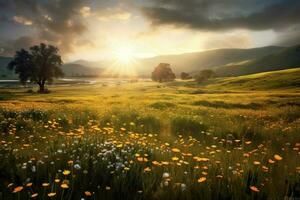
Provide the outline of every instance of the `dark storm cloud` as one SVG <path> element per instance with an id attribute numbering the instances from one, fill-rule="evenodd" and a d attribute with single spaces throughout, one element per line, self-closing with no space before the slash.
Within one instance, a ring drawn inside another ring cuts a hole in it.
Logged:
<path id="1" fill-rule="evenodd" d="M 189 0 L 185 1 L 179 0 L 158 0 L 151 4 L 142 8 L 142 12 L 149 18 L 154 25 L 168 24 L 180 26 L 188 26 L 192 28 L 211 31 L 222 30 L 226 30 L 240 28 L 250 29 L 252 30 L 281 29 L 297 23 L 299 23 L 300 15 L 300 0 L 287 0 L 275 1 L 277 0 L 270 1 L 266 0 L 262 1 L 252 0 L 251 1 L 245 0 L 226 0 L 228 1 L 220 0 Z"/>
<path id="2" fill-rule="evenodd" d="M 10 56 L 14 54 L 16 50 L 18 50 L 22 48 L 26 49 L 33 45 L 37 43 L 39 41 L 37 41 L 33 38 L 27 36 L 23 36 L 15 40 L 8 40 L 0 42 L 0 47 L 1 51 L 0 54 L 6 56 Z"/>
<path id="3" fill-rule="evenodd" d="M 7 23 L 15 24 L 15 26 L 27 26 L 26 28 L 32 30 L 32 36 L 30 36 L 19 38 L 12 42 L 11 39 L 7 39 L 1 43 L 9 43 L 13 44 L 25 39 L 33 41 L 48 42 L 57 45 L 63 53 L 68 53 L 73 51 L 75 47 L 76 41 L 81 34 L 87 30 L 80 13 L 80 9 L 88 1 L 80 0 L 48 0 L 50 1 L 42 0 L 12 0 L 8 1 L 4 0 L 0 0 L 0 20 L 0 24 Z M 15 46 L 17 47 L 20 45 L 11 45 L 2 47 L 6 52 L 10 52 Z"/>
<path id="4" fill-rule="evenodd" d="M 277 45 L 290 46 L 296 45 L 300 44 L 300 25 L 297 26 L 295 26 L 287 29 L 279 33 L 279 35 L 278 39 L 275 44 Z"/>

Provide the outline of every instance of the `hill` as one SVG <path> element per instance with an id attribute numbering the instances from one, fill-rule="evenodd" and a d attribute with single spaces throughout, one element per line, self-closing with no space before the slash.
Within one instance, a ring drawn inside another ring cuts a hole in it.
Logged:
<path id="1" fill-rule="evenodd" d="M 136 71 L 140 74 L 150 74 L 157 65 L 162 62 L 170 63 L 172 66 L 172 68 L 177 75 L 184 71 L 185 72 L 193 73 L 201 70 L 211 68 L 216 66 L 220 66 L 232 63 L 240 62 L 257 58 L 265 56 L 270 54 L 279 52 L 284 49 L 284 47 L 272 46 L 268 46 L 266 47 L 246 49 L 219 49 L 200 52 L 192 53 L 188 53 L 177 55 L 169 55 L 159 56 L 151 58 L 138 60 L 137 65 L 138 65 Z"/>
<path id="2" fill-rule="evenodd" d="M 299 88 L 300 86 L 300 67 L 295 69 L 290 69 L 274 71 L 270 72 L 258 73 L 254 74 L 235 77 L 229 77 L 219 78 L 213 79 L 203 85 L 206 89 L 223 90 L 239 89 L 256 90 L 280 89 Z"/>
<path id="3" fill-rule="evenodd" d="M 236 64 L 227 65 L 220 67 L 216 68 L 216 70 L 215 70 L 219 75 L 224 76 L 236 76 L 241 75 L 252 74 L 256 73 L 263 72 L 278 70 L 300 67 L 300 45 L 296 45 L 298 46 L 289 47 L 282 50 L 278 52 L 258 58 L 244 62 Z"/>
<path id="4" fill-rule="evenodd" d="M 102 74 L 103 69 L 101 68 L 89 67 L 79 64 L 70 63 L 68 64 L 64 64 L 62 67 L 62 69 L 66 76 L 98 76 Z"/>

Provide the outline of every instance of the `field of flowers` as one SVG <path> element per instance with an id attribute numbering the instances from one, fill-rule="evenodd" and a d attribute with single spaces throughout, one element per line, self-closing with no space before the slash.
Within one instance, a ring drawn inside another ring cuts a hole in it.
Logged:
<path id="1" fill-rule="evenodd" d="M 28 94 L 16 90 L 14 98 L 2 100 L 0 112 L 0 199 L 171 199 L 269 199 L 300 198 L 300 140 L 299 129 L 300 115 L 299 108 L 292 104 L 299 100 L 300 96 L 281 92 L 255 94 L 241 93 L 208 94 L 186 93 L 189 89 L 148 84 L 137 86 L 94 86 L 89 88 L 83 87 L 75 93 L 58 88 L 56 93 L 46 95 Z"/>

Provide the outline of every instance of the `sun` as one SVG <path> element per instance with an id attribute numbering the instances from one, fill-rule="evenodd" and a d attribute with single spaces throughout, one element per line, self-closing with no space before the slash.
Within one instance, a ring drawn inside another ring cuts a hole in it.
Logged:
<path id="1" fill-rule="evenodd" d="M 127 45 L 125 46 L 121 46 L 114 48 L 113 53 L 113 64 L 106 68 L 105 73 L 112 75 L 121 76 L 131 77 L 136 76 L 135 67 L 136 69 L 137 60 L 135 54 L 136 51 L 135 50 L 132 46 Z"/>
<path id="2" fill-rule="evenodd" d="M 115 58 L 118 63 L 119 64 L 124 65 L 128 65 L 133 64 L 133 63 L 135 59 L 134 52 L 133 48 L 129 47 L 120 47 L 116 50 L 115 51 Z"/>

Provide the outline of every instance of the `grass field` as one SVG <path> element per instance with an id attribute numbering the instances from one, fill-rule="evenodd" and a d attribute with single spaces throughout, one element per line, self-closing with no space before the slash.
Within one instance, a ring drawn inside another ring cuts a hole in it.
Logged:
<path id="1" fill-rule="evenodd" d="M 178 81 L 171 83 L 157 83 L 146 81 L 122 83 L 118 81 L 105 84 L 52 86 L 50 94 L 27 93 L 25 88 L 0 89 L 0 128 L 1 134 L 0 157 L 0 199 L 82 199 L 241 199 L 269 199 L 300 198 L 300 70 L 296 69 L 231 78 L 215 79 L 199 85 L 192 81 Z"/>

